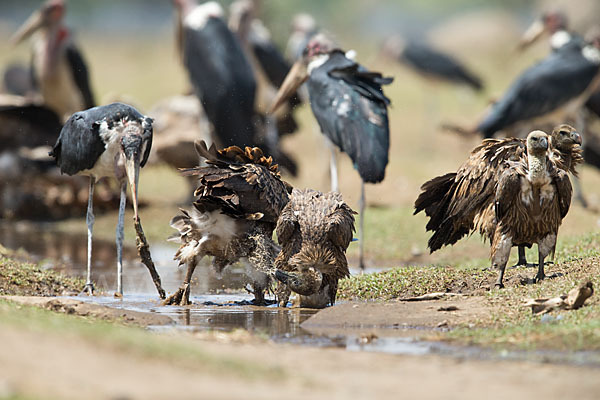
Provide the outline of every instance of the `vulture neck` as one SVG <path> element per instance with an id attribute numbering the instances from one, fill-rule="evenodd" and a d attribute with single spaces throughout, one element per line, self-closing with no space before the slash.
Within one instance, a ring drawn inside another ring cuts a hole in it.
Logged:
<path id="1" fill-rule="evenodd" d="M 529 152 L 528 157 L 528 179 L 532 184 L 536 186 L 540 186 L 546 183 L 547 178 L 546 169 L 546 153 L 536 154 Z"/>

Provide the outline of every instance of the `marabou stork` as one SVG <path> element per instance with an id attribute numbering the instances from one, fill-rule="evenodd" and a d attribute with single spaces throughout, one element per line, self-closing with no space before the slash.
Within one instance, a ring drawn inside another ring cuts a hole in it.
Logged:
<path id="1" fill-rule="evenodd" d="M 90 177 L 87 217 L 88 237 L 87 280 L 84 290 L 93 293 L 93 285 L 91 279 L 92 231 L 94 222 L 93 205 L 93 195 L 95 182 L 104 177 L 114 177 L 120 184 L 121 195 L 120 199 L 118 223 L 116 231 L 117 255 L 117 294 L 122 295 L 122 246 L 124 234 L 124 214 L 126 202 L 126 181 L 130 183 L 134 214 L 134 221 L 138 221 L 138 204 L 137 195 L 139 168 L 144 166 L 148 158 L 152 143 L 152 119 L 141 114 L 131 106 L 120 103 L 113 103 L 108 105 L 93 108 L 73 114 L 66 122 L 50 155 L 54 157 L 62 173 L 70 175 L 85 175 Z"/>
<path id="2" fill-rule="evenodd" d="M 557 119 L 562 123 L 579 110 L 599 83 L 598 73 L 600 69 L 600 49 L 594 45 L 588 44 L 582 48 L 574 42 L 559 48 L 544 59 L 526 70 L 509 88 L 501 99 L 493 105 L 491 110 L 475 129 L 487 138 L 492 137 L 496 132 L 524 122 L 535 122 L 540 118 L 547 120 Z"/>
<path id="3" fill-rule="evenodd" d="M 11 38 L 12 44 L 18 44 L 39 31 L 34 43 L 31 67 L 34 87 L 39 90 L 47 106 L 52 109 L 64 120 L 74 112 L 95 106 L 94 99 L 90 85 L 87 66 L 80 52 L 73 42 L 71 33 L 68 28 L 63 25 L 63 18 L 65 14 L 65 5 L 63 0 L 49 0 L 28 19 Z"/>
<path id="4" fill-rule="evenodd" d="M 320 34 L 310 41 L 301 58 L 295 63 L 280 89 L 271 110 L 276 109 L 306 80 L 312 110 L 323 133 L 342 151 L 349 155 L 362 180 L 360 202 L 360 224 L 359 228 L 360 254 L 359 267 L 364 268 L 362 243 L 365 202 L 365 183 L 377 183 L 383 181 L 388 160 L 389 142 L 389 124 L 387 110 L 390 101 L 384 94 L 381 86 L 392 82 L 393 78 L 384 77 L 379 73 L 369 71 L 354 61 L 346 57 L 345 53 L 333 47 L 329 41 Z"/>
<path id="5" fill-rule="evenodd" d="M 318 34 L 318 28 L 315 19 L 310 14 L 304 13 L 298 13 L 293 18 L 291 28 L 292 31 L 287 43 L 285 53 L 287 59 L 292 62 L 296 62 L 302 55 L 303 50 L 305 49 L 311 39 Z"/>
<path id="6" fill-rule="evenodd" d="M 293 109 L 301 103 L 298 96 L 294 95 L 289 98 L 285 107 L 281 107 L 275 115 L 271 115 L 266 111 L 276 96 L 277 90 L 283 82 L 291 67 L 271 39 L 270 33 L 256 14 L 256 5 L 254 0 L 237 0 L 231 4 L 230 9 L 229 27 L 236 34 L 246 53 L 245 53 L 252 66 L 257 85 L 255 104 L 255 109 L 258 118 L 262 123 L 256 134 L 256 140 L 258 144 L 274 157 L 276 162 L 294 176 L 297 174 L 297 163 L 280 149 L 279 142 L 280 136 L 293 133 L 298 130 L 298 125 L 292 114 Z"/>
<path id="7" fill-rule="evenodd" d="M 388 38 L 384 43 L 382 50 L 383 55 L 407 65 L 425 78 L 442 80 L 458 84 L 464 84 L 479 92 L 483 87 L 480 79 L 457 60 L 453 57 L 437 50 L 424 43 L 403 40 L 400 36 L 395 35 Z"/>
<path id="8" fill-rule="evenodd" d="M 223 19 L 223 9 L 218 3 L 210 1 L 198 6 L 193 0 L 173 0 L 177 16 L 177 38 L 183 61 L 195 90 L 213 127 L 220 146 L 224 147 L 232 145 L 242 146 L 255 144 L 253 123 L 256 83 L 251 66 L 240 44 Z"/>

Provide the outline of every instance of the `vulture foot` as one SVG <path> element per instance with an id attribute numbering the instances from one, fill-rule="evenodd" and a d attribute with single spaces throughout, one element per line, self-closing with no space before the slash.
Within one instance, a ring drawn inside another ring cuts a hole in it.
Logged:
<path id="1" fill-rule="evenodd" d="M 189 299 L 190 291 L 190 284 L 184 284 L 174 293 L 165 299 L 162 304 L 165 305 L 173 305 L 184 306 L 192 304 Z"/>

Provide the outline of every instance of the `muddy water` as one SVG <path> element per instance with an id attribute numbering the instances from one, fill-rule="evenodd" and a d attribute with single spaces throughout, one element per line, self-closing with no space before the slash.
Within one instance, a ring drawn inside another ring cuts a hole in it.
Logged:
<path id="1" fill-rule="evenodd" d="M 564 362 L 582 365 L 600 366 L 600 354 L 593 352 L 500 352 L 482 348 L 452 346 L 442 343 L 415 340 L 423 332 L 413 329 L 401 329 L 383 328 L 361 331 L 342 330 L 325 334 L 301 328 L 301 324 L 317 311 L 304 309 L 268 307 L 258 307 L 239 304 L 251 300 L 252 296 L 242 291 L 247 282 L 241 265 L 227 268 L 222 277 L 217 277 L 209 265 L 197 268 L 192 285 L 192 307 L 161 306 L 146 268 L 138 260 L 136 250 L 127 246 L 124 251 L 124 298 L 118 300 L 112 296 L 77 296 L 78 299 L 117 308 L 167 315 L 174 321 L 173 326 L 148 328 L 158 331 L 168 329 L 232 331 L 236 329 L 243 329 L 252 333 L 268 337 L 277 342 L 288 342 L 305 345 L 342 347 L 350 351 L 366 351 L 413 355 L 440 354 L 458 358 L 527 360 L 542 362 Z M 66 234 L 54 231 L 52 225 L 20 223 L 12 224 L 0 223 L 0 243 L 7 248 L 27 251 L 38 262 L 48 268 L 52 268 L 73 276 L 85 276 L 86 269 L 87 239 L 85 235 Z M 93 273 L 92 277 L 98 286 L 111 290 L 116 286 L 116 247 L 114 243 L 94 239 Z M 166 290 L 170 293 L 177 289 L 183 279 L 185 271 L 171 259 L 177 247 L 162 243 L 150 243 L 153 258 Z"/>

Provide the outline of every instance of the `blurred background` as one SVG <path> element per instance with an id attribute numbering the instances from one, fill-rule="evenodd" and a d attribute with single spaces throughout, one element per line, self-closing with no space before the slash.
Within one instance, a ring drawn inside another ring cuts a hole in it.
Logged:
<path id="1" fill-rule="evenodd" d="M 314 0 L 294 1 L 260 0 L 258 16 L 271 33 L 272 40 L 283 52 L 291 32 L 291 22 L 295 14 L 302 12 L 312 15 L 321 29 L 325 30 L 346 50 L 356 50 L 356 61 L 395 80 L 383 89 L 390 100 L 390 159 L 384 182 L 367 186 L 367 211 L 365 245 L 367 268 L 383 268 L 400 265 L 463 262 L 486 264 L 489 249 L 477 236 L 429 257 L 426 247 L 425 216 L 412 216 L 414 201 L 423 182 L 443 173 L 455 170 L 482 139 L 476 135 L 466 137 L 442 131 L 440 125 L 446 122 L 472 126 L 483 116 L 491 101 L 498 99 L 521 72 L 549 53 L 548 40 L 541 40 L 522 53 L 516 51 L 519 39 L 528 26 L 546 10 L 560 8 L 568 16 L 571 29 L 582 33 L 600 20 L 600 2 L 593 0 L 524 1 L 516 0 Z M 88 64 L 92 86 L 99 105 L 118 99 L 136 106 L 146 115 L 156 103 L 167 97 L 191 92 L 187 73 L 180 62 L 175 43 L 175 18 L 171 0 L 72 0 L 67 2 L 66 24 L 71 28 Z M 484 81 L 484 90 L 477 92 L 466 87 L 424 78 L 408 67 L 381 57 L 382 43 L 393 34 L 425 42 L 458 59 Z M 173 167 L 155 162 L 141 172 L 140 199 L 147 204 L 141 213 L 151 244 L 165 245 L 163 240 L 173 232 L 167 223 L 189 196 L 190 188 Z M 283 176 L 295 186 L 329 191 L 329 153 L 309 106 L 305 104 L 296 111 L 299 131 L 282 139 L 282 147 L 298 161 L 297 177 Z M 27 64 L 30 58 L 30 44 L 11 47 L 7 40 L 42 2 L 30 0 L 1 0 L 0 5 L 0 67 L 16 62 Z M 569 237 L 598 228 L 597 208 L 600 203 L 600 175 L 595 168 L 583 166 L 581 179 L 590 207 L 586 210 L 576 203 L 564 223 L 560 236 Z M 346 155 L 338 156 L 341 193 L 353 208 L 357 208 L 360 179 Z M 116 214 L 114 210 L 97 216 L 95 231 L 97 237 L 113 240 Z M 84 217 L 61 220 L 43 228 L 80 235 L 85 233 Z M 351 263 L 356 258 L 357 246 L 351 245 L 349 251 Z M 126 238 L 133 238 L 132 227 L 126 226 Z M 225 11 L 231 2 L 221 1 Z M 599 129 L 597 122 L 588 129 Z"/>

